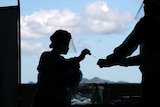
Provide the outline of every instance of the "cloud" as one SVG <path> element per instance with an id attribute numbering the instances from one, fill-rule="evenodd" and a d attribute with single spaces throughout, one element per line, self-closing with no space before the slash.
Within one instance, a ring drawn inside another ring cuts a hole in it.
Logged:
<path id="1" fill-rule="evenodd" d="M 84 13 L 81 15 L 86 17 L 82 18 L 85 19 L 84 26 L 83 28 L 87 29 L 90 33 L 105 34 L 109 34 L 118 33 L 122 32 L 126 30 L 126 25 L 133 20 L 133 16 L 128 12 L 121 13 L 117 11 L 119 10 L 114 9 L 110 9 L 107 4 L 106 2 L 98 1 L 94 2 L 90 4 L 88 4 L 85 6 Z"/>
<path id="2" fill-rule="evenodd" d="M 90 33 L 110 33 L 121 32 L 125 30 L 126 24 L 127 24 L 132 21 L 134 17 L 128 12 L 121 13 L 114 9 L 109 9 L 109 8 L 106 2 L 102 1 L 96 1 L 91 3 L 86 4 L 82 12 L 78 13 L 75 13 L 68 9 L 60 10 L 56 9 L 48 10 L 44 10 L 42 9 L 30 15 L 22 16 L 21 17 L 21 32 L 22 38 L 41 38 L 46 36 L 49 34 L 53 33 L 53 31 L 59 28 L 63 28 L 75 33 L 80 33 L 86 31 L 88 31 Z"/>
<path id="3" fill-rule="evenodd" d="M 44 51 L 45 51 L 45 48 L 44 48 L 42 43 L 35 43 L 33 44 L 22 40 L 21 43 L 21 48 L 24 54 L 25 52 L 25 55 L 28 55 L 39 54 Z"/>
<path id="4" fill-rule="evenodd" d="M 125 12 L 121 13 L 118 10 L 109 8 L 107 2 L 101 1 L 94 1 L 96 2 L 87 3 L 84 7 L 81 12 L 77 13 L 74 12 L 69 9 L 59 10 L 58 9 L 44 10 L 42 9 L 30 15 L 21 16 L 21 36 L 24 41 L 22 41 L 22 51 L 27 52 L 43 50 L 43 45 L 40 43 L 31 44 L 27 43 L 26 39 L 35 39 L 48 38 L 48 35 L 51 35 L 55 30 L 60 28 L 65 29 L 72 33 L 77 35 L 82 33 L 95 34 L 99 35 L 100 34 L 106 34 L 120 33 L 125 31 L 126 29 L 127 24 L 133 20 L 135 18 L 129 12 Z"/>

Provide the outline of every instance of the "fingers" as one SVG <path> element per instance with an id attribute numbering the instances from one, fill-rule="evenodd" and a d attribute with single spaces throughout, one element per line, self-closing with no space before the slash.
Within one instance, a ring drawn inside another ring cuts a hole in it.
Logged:
<path id="1" fill-rule="evenodd" d="M 113 60 L 108 59 L 99 59 L 97 62 L 97 64 L 100 68 L 105 67 L 109 67 L 119 64 L 116 62 L 111 61 Z"/>
<path id="2" fill-rule="evenodd" d="M 89 49 L 85 49 L 81 52 L 84 54 L 92 55 L 91 54 L 91 53 Z"/>
<path id="3" fill-rule="evenodd" d="M 97 61 L 97 65 L 101 68 L 104 67 L 105 63 L 105 59 L 100 59 Z"/>

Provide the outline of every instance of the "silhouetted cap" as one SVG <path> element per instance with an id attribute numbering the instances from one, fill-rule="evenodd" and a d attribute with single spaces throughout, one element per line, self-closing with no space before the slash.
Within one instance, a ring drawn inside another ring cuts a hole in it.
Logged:
<path id="1" fill-rule="evenodd" d="M 71 35 L 68 31 L 60 29 L 58 30 L 56 30 L 50 37 L 50 39 L 52 43 L 50 44 L 50 48 L 53 48 L 53 46 L 63 44 L 70 41 L 71 37 Z"/>

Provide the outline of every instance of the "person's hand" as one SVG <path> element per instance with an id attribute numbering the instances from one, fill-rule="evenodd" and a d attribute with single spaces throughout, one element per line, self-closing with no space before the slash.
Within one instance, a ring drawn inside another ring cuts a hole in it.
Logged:
<path id="1" fill-rule="evenodd" d="M 97 64 L 100 68 L 104 67 L 106 60 L 107 59 L 99 59 L 97 62 Z"/>
<path id="2" fill-rule="evenodd" d="M 79 54 L 79 58 L 78 56 L 77 58 L 79 62 L 83 60 L 87 54 L 90 55 L 91 55 L 90 50 L 88 49 L 83 49 L 80 55 Z"/>
<path id="3" fill-rule="evenodd" d="M 88 54 L 88 55 L 92 55 L 91 54 L 89 49 L 83 49 L 81 53 L 81 55 L 85 55 L 84 56 Z"/>
<path id="4" fill-rule="evenodd" d="M 99 59 L 97 62 L 97 66 L 98 64 L 100 68 L 105 67 L 110 67 L 116 65 L 120 64 L 119 63 L 119 61 L 115 59 L 117 58 L 113 55 L 115 54 L 111 54 L 107 56 L 106 59 Z"/>
<path id="5" fill-rule="evenodd" d="M 98 64 L 100 68 L 105 67 L 110 67 L 116 65 L 117 65 L 119 64 L 112 61 L 109 59 L 99 59 L 97 62 L 97 66 Z"/>

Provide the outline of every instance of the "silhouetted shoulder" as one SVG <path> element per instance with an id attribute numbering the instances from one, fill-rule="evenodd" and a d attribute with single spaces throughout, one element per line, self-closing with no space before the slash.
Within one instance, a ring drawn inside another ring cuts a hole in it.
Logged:
<path id="1" fill-rule="evenodd" d="M 44 51 L 44 53 L 43 51 L 41 55 L 50 55 L 51 53 L 51 51 Z"/>

